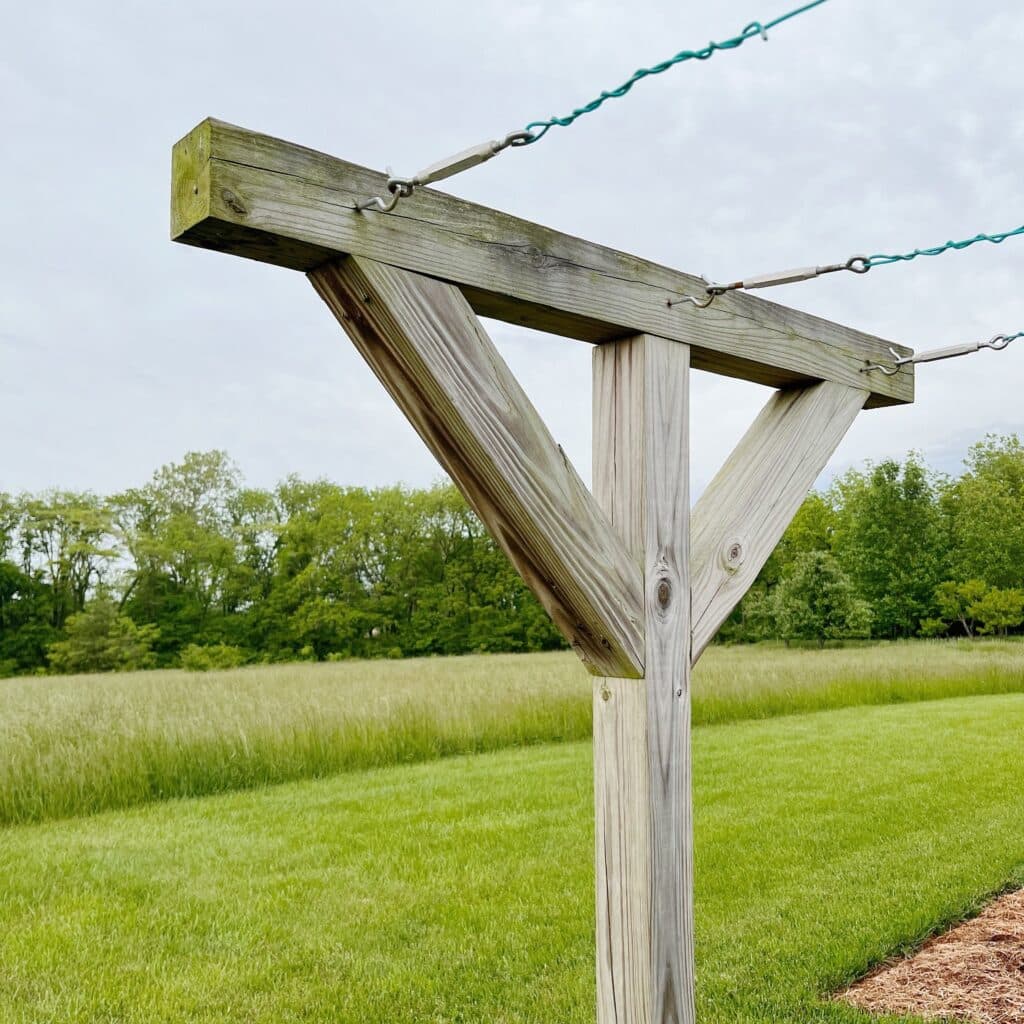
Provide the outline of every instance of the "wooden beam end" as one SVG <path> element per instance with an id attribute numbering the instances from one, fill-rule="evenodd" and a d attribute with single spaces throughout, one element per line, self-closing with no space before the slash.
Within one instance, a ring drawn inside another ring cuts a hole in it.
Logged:
<path id="1" fill-rule="evenodd" d="M 210 216 L 210 163 L 212 148 L 213 120 L 208 117 L 174 145 L 172 150 L 171 231 L 171 240 L 185 240 L 188 231 Z"/>

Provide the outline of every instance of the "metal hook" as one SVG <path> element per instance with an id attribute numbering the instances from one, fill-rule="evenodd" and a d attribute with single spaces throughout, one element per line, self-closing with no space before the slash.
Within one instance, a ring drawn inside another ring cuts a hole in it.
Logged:
<path id="1" fill-rule="evenodd" d="M 705 284 L 706 297 L 702 299 L 695 296 L 689 295 L 667 300 L 667 306 L 671 308 L 680 304 L 689 303 L 697 308 L 702 309 L 709 307 L 719 295 L 724 294 L 728 287 L 716 283 L 702 273 L 701 278 Z"/>
<path id="2" fill-rule="evenodd" d="M 501 145 L 501 149 L 509 147 L 517 147 L 527 145 L 537 140 L 539 135 L 527 129 L 509 132 L 502 141 Z"/>
<path id="3" fill-rule="evenodd" d="M 868 256 L 856 255 L 841 263 L 798 268 L 752 277 L 726 284 L 719 284 L 702 277 L 706 284 L 706 292 L 709 297 L 706 301 L 692 296 L 687 296 L 668 302 L 669 307 L 681 303 L 688 302 L 699 308 L 706 308 L 718 296 L 730 291 L 759 289 L 804 281 L 842 271 L 848 271 L 858 274 L 864 274 L 870 271 L 872 263 Z"/>
<path id="4" fill-rule="evenodd" d="M 877 363 L 865 365 L 860 372 L 880 371 L 887 376 L 894 376 L 905 364 L 917 364 L 944 360 L 972 354 L 984 348 L 1001 351 L 1008 347 L 1010 343 L 1024 336 L 1024 332 L 1014 335 L 997 334 L 987 341 L 965 343 L 927 351 L 903 357 L 894 349 L 890 347 L 895 363 L 894 367 L 890 368 Z"/>
<path id="5" fill-rule="evenodd" d="M 370 198 L 356 205 L 356 212 L 362 212 L 371 209 L 375 209 L 382 213 L 390 212 L 397 204 L 402 196 L 397 190 L 391 194 L 391 199 L 386 200 L 379 196 Z"/>
<path id="6" fill-rule="evenodd" d="M 1001 351 L 1008 347 L 1011 342 L 1016 339 L 1020 335 L 1010 336 L 998 334 L 987 341 L 980 343 L 980 347 L 990 348 L 996 351 Z"/>
<path id="7" fill-rule="evenodd" d="M 702 309 L 709 307 L 714 302 L 717 297 L 717 293 L 708 293 L 707 297 L 702 300 L 694 296 L 684 296 L 674 300 L 668 300 L 666 305 L 670 308 L 680 304 L 690 303 L 697 308 Z"/>
<path id="8" fill-rule="evenodd" d="M 370 198 L 356 205 L 355 210 L 359 212 L 370 209 L 375 209 L 381 212 L 389 212 L 394 209 L 400 199 L 408 197 L 412 194 L 414 185 L 413 180 L 389 176 L 386 184 L 391 198 L 386 200 L 379 196 Z"/>
<path id="9" fill-rule="evenodd" d="M 872 364 L 867 364 L 861 368 L 860 372 L 880 371 L 887 376 L 893 376 L 897 374 L 902 366 L 907 363 L 913 361 L 913 357 L 902 357 L 899 352 L 890 346 L 889 350 L 893 357 L 895 362 L 895 366 L 890 368 L 878 363 Z"/>

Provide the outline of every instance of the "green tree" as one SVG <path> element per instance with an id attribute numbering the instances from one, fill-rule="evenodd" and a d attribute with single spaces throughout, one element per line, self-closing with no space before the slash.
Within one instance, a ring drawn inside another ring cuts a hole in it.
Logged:
<path id="1" fill-rule="evenodd" d="M 949 623 L 958 623 L 968 637 L 973 637 L 977 619 L 972 610 L 973 606 L 985 596 L 988 588 L 982 580 L 972 579 L 961 583 L 946 581 L 936 589 L 936 604 L 942 620 Z"/>
<path id="2" fill-rule="evenodd" d="M 381 595 L 389 591 L 392 562 L 403 554 L 401 518 L 404 510 L 400 488 L 378 494 L 359 488 L 343 488 L 325 481 L 307 483 L 292 478 L 279 488 L 278 499 L 285 513 L 268 606 L 273 618 L 273 634 L 269 640 L 277 656 L 296 655 L 306 647 L 320 660 L 328 655 L 365 656 L 376 653 L 373 641 L 391 627 Z"/>
<path id="3" fill-rule="evenodd" d="M 192 644 L 186 646 L 180 653 L 180 666 L 187 671 L 201 671 L 224 670 L 238 667 L 246 662 L 246 653 L 241 648 L 221 643 L 203 646 Z"/>
<path id="4" fill-rule="evenodd" d="M 159 632 L 153 625 L 137 626 L 132 619 L 119 613 L 117 603 L 107 595 L 100 595 L 89 603 L 84 610 L 70 617 L 66 625 L 66 638 L 49 645 L 49 662 L 55 670 L 62 673 L 128 671 L 152 667 L 156 661 L 150 649 Z"/>
<path id="5" fill-rule="evenodd" d="M 0 676 L 29 672 L 46 664 L 46 649 L 60 635 L 52 624 L 52 592 L 45 583 L 25 573 L 11 562 L 0 560 Z"/>
<path id="6" fill-rule="evenodd" d="M 15 535 L 20 515 L 17 503 L 9 494 L 0 492 L 0 560 L 5 560 L 15 548 Z"/>
<path id="7" fill-rule="evenodd" d="M 1016 435 L 1001 437 L 991 435 L 972 447 L 966 460 L 966 473 L 948 489 L 945 502 L 952 518 L 953 550 L 953 574 L 958 580 L 981 579 L 994 588 L 1024 588 L 1024 447 Z"/>
<path id="8" fill-rule="evenodd" d="M 82 610 L 91 591 L 102 585 L 117 556 L 110 513 L 105 501 L 89 493 L 51 491 L 37 498 L 25 496 L 19 501 L 17 531 L 22 553 L 22 571 L 50 588 L 51 625 L 58 630 L 62 629 L 68 617 Z"/>
<path id="9" fill-rule="evenodd" d="M 777 636 L 771 598 L 775 589 L 801 555 L 817 551 L 829 551 L 837 515 L 827 496 L 813 491 L 803 502 L 753 584 L 723 627 L 720 635 L 723 639 L 744 642 L 755 642 Z"/>
<path id="10" fill-rule="evenodd" d="M 1017 589 L 1003 589 L 991 588 L 970 606 L 969 614 L 980 623 L 979 632 L 986 634 L 998 633 L 1006 637 L 1009 630 L 1017 627 L 1024 623 L 1024 591 Z"/>
<path id="11" fill-rule="evenodd" d="M 123 582 L 122 607 L 135 621 L 157 624 L 160 632 L 159 652 L 165 662 L 172 662 L 179 648 L 190 642 L 211 643 L 223 640 L 227 622 L 248 594 L 244 583 L 247 573 L 241 563 L 234 508 L 240 489 L 240 473 L 224 452 L 214 451 L 205 453 L 188 452 L 181 463 L 167 465 L 158 470 L 147 485 L 120 494 L 112 500 L 117 528 L 131 560 Z"/>
<path id="12" fill-rule="evenodd" d="M 776 588 L 772 598 L 773 614 L 780 636 L 788 642 L 793 639 L 814 640 L 822 647 L 826 641 L 869 636 L 872 612 L 868 603 L 857 597 L 853 586 L 833 556 L 826 552 L 813 551 L 801 554 L 794 562 L 789 573 Z"/>
<path id="13" fill-rule="evenodd" d="M 768 589 L 784 577 L 800 556 L 810 552 L 831 550 L 832 537 L 836 526 L 836 512 L 827 495 L 812 491 L 804 500 L 766 564 L 759 577 L 769 583 Z"/>
<path id="14" fill-rule="evenodd" d="M 889 637 L 916 635 L 922 620 L 933 614 L 936 586 L 948 577 L 949 531 L 939 503 L 939 485 L 915 455 L 910 455 L 903 466 L 891 459 L 870 467 L 866 472 L 851 470 L 833 484 L 830 495 L 837 514 L 831 548 L 859 594 L 873 609 L 875 635 Z"/>

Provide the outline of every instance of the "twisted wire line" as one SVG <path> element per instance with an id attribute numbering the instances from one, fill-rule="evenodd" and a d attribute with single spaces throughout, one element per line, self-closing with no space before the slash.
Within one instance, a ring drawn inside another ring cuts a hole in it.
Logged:
<path id="1" fill-rule="evenodd" d="M 987 242 L 999 244 L 1012 237 L 1024 234 L 1024 225 L 1013 230 L 994 234 L 979 234 L 971 238 L 960 241 L 949 241 L 941 245 L 924 249 L 916 249 L 908 253 L 900 254 L 876 254 L 867 258 L 868 267 L 882 266 L 900 262 L 907 262 L 922 256 L 936 256 L 951 250 L 963 250 L 979 242 Z"/>
<path id="2" fill-rule="evenodd" d="M 704 47 L 697 50 L 683 50 L 666 60 L 652 66 L 639 68 L 626 82 L 614 89 L 602 91 L 599 96 L 565 116 L 553 116 L 547 119 L 532 121 L 524 127 L 534 135 L 525 144 L 530 144 L 540 140 L 553 126 L 567 127 L 573 124 L 577 118 L 595 111 L 610 99 L 623 97 L 641 80 L 650 76 L 660 74 L 681 63 L 691 60 L 708 60 L 715 52 L 736 49 L 749 39 L 758 36 L 767 39 L 767 31 L 822 4 L 828 0 L 813 0 L 800 7 L 790 11 L 764 24 L 756 21 L 745 27 L 738 35 L 720 42 L 711 41 Z"/>

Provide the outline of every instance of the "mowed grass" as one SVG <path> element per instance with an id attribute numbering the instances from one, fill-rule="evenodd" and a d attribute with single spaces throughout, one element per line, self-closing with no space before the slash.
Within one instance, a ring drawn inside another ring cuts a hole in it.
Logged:
<path id="1" fill-rule="evenodd" d="M 0 824 L 45 820 L 181 796 L 196 796 L 450 755 L 588 738 L 591 728 L 591 680 L 571 653 L 270 666 L 204 674 L 168 671 L 115 675 L 0 680 Z M 1024 644 L 923 642 L 820 651 L 759 647 L 709 649 L 697 668 L 694 681 L 694 721 L 699 724 L 768 717 L 833 707 L 1024 691 Z"/>
<path id="2" fill-rule="evenodd" d="M 470 1024 L 594 1024 L 593 814 L 590 744 L 546 745 L 362 773 L 0 831 L 0 1018 L 4 1024 L 206 1022 L 210 1024 Z M 1024 877 L 1024 697 L 1014 695 L 838 711 L 694 730 L 698 1011 L 700 1021 L 748 1024 L 863 1021 L 867 1019 L 822 997 L 882 958 L 975 909 L 984 896 Z"/>

